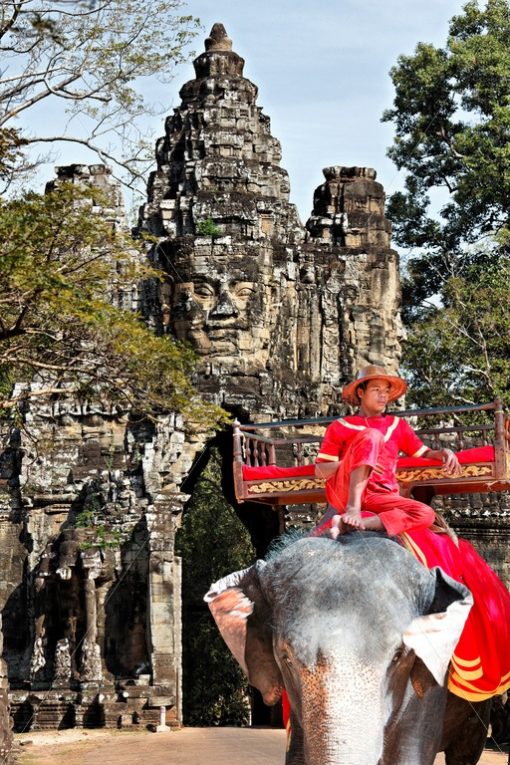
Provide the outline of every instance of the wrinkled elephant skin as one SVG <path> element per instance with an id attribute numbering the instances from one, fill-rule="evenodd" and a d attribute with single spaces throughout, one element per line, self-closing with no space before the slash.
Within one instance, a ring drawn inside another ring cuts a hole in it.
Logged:
<path id="1" fill-rule="evenodd" d="M 267 559 L 214 583 L 205 598 L 222 634 L 252 685 L 258 688 L 267 704 L 275 704 L 285 685 L 292 708 L 292 733 L 286 765 L 432 765 L 437 752 L 445 749 L 447 765 L 476 765 L 484 745 L 487 704 L 472 705 L 449 694 L 445 686 L 448 664 L 472 604 L 471 593 L 437 568 L 429 572 L 398 544 L 380 534 L 358 533 L 342 536 L 338 542 L 327 538 L 303 538 L 289 541 Z"/>

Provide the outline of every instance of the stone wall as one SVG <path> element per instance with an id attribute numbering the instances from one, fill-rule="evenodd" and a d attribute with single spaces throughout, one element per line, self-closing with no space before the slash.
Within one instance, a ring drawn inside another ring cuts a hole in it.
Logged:
<path id="1" fill-rule="evenodd" d="M 46 408 L 39 402 L 33 411 L 30 405 L 25 412 L 27 432 L 20 437 L 18 470 L 7 478 L 14 484 L 0 524 L 0 556 L 5 574 L 0 595 L 4 620 L 4 653 L 8 666 L 14 727 L 53 728 L 70 724 L 124 726 L 140 723 L 158 723 L 161 705 L 167 708 L 169 722 L 180 723 L 180 562 L 174 555 L 175 535 L 186 497 L 176 489 L 202 442 L 192 441 L 183 448 L 185 437 L 181 420 L 173 415 L 156 424 L 133 422 L 114 413 L 73 410 L 62 401 Z M 167 477 L 168 463 L 176 465 L 170 481 Z"/>
<path id="2" fill-rule="evenodd" d="M 205 441 L 205 434 L 187 432 L 181 417 L 172 413 L 154 422 L 136 419 L 115 409 L 106 410 L 93 401 L 86 403 L 55 399 L 28 401 L 23 410 L 23 429 L 4 434 L 0 468 L 0 561 L 4 572 L 0 584 L 0 605 L 4 619 L 4 650 L 11 691 L 11 706 L 15 730 L 99 725 L 124 726 L 160 723 L 160 708 L 165 706 L 169 723 L 180 724 L 181 618 L 180 562 L 174 554 L 175 535 L 187 496 L 179 488 Z M 73 166 L 61 168 L 50 188 L 56 191 L 63 179 L 91 189 L 91 202 L 96 186 L 106 194 L 106 205 L 91 204 L 91 213 L 103 216 L 117 228 L 127 228 L 120 188 L 104 166 Z M 111 300 L 132 310 L 139 309 L 139 289 L 135 286 L 122 294 L 112 288 Z M 18 385 L 13 394 L 20 393 L 24 385 Z"/>

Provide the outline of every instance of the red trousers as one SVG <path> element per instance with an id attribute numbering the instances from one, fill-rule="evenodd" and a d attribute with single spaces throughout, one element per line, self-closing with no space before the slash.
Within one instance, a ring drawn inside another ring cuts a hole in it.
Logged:
<path id="1" fill-rule="evenodd" d="M 395 460 L 387 450 L 383 434 L 377 430 L 368 428 L 355 435 L 349 444 L 338 469 L 327 481 L 325 486 L 327 501 L 340 513 L 344 512 L 348 500 L 350 479 L 353 470 L 362 466 L 368 466 L 371 470 L 368 482 L 361 499 L 361 509 L 378 515 L 388 535 L 392 536 L 416 528 L 427 528 L 434 522 L 435 516 L 434 511 L 429 506 L 410 498 L 400 496 L 395 476 Z"/>

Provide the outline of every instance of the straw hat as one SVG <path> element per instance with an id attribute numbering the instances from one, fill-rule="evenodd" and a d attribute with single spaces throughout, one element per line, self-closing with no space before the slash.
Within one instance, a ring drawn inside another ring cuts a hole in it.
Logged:
<path id="1" fill-rule="evenodd" d="M 342 395 L 343 400 L 355 407 L 360 403 L 356 393 L 359 386 L 363 383 L 376 379 L 385 380 L 390 386 L 390 393 L 388 401 L 392 401 L 397 399 L 403 395 L 407 389 L 407 383 L 399 376 L 388 374 L 384 367 L 375 365 L 368 365 L 357 372 L 355 379 L 343 388 Z"/>

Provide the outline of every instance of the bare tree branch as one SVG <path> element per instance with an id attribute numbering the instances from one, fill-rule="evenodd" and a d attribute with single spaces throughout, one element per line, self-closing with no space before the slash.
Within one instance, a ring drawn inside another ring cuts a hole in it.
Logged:
<path id="1" fill-rule="evenodd" d="M 63 124 L 69 115 L 84 114 L 88 127 L 68 121 L 66 129 L 53 137 L 40 136 L 32 123 L 24 136 L 27 153 L 40 142 L 56 145 L 73 141 L 95 153 L 101 161 L 113 162 L 117 168 L 119 180 L 132 188 L 144 183 L 143 175 L 135 169 L 138 163 L 151 161 L 148 154 L 142 159 L 136 136 L 137 120 L 152 111 L 140 87 L 141 78 L 151 76 L 163 80 L 172 74 L 176 62 L 185 59 L 184 49 L 195 33 L 198 21 L 189 16 L 178 16 L 181 0 L 169 0 L 163 5 L 160 0 L 107 0 L 91 5 L 74 0 L 49 3 L 45 0 L 24 0 L 9 5 L 10 11 L 0 30 L 6 66 L 0 80 L 0 126 L 10 126 L 14 120 L 28 116 L 35 107 L 47 101 L 61 108 Z M 107 136 L 120 136 L 121 126 L 131 129 L 122 135 L 122 146 L 117 150 L 108 145 Z"/>

